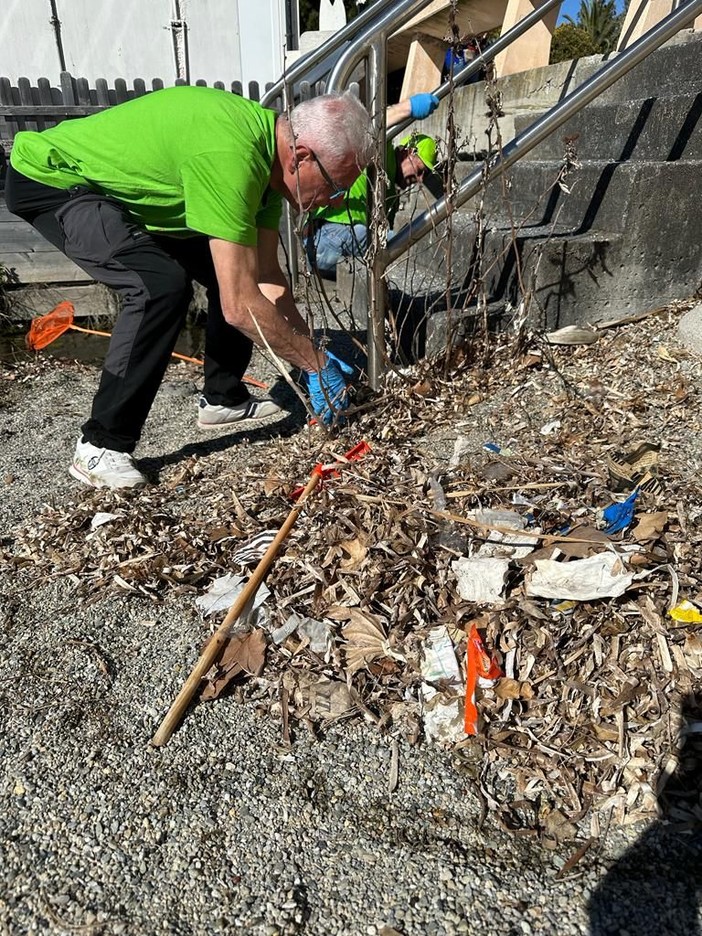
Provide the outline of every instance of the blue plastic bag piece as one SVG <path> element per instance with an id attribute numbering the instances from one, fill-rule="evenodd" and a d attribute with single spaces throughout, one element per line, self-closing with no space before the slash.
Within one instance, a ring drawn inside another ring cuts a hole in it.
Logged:
<path id="1" fill-rule="evenodd" d="M 635 501 L 639 494 L 639 490 L 635 489 L 625 502 L 612 504 L 603 511 L 603 518 L 607 523 L 604 532 L 608 534 L 616 533 L 627 528 L 632 522 L 634 518 Z"/>
<path id="2" fill-rule="evenodd" d="M 486 450 L 492 452 L 496 454 L 501 451 L 501 447 L 495 443 L 491 442 L 487 442 L 482 446 Z"/>

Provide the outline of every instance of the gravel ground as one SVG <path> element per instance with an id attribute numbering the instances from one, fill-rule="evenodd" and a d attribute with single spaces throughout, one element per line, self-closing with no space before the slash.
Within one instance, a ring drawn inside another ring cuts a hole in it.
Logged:
<path id="1" fill-rule="evenodd" d="M 1 580 L 0 705 L 0 931 L 5 933 L 178 934 L 341 934 L 377 936 L 472 933 L 482 936 L 700 934 L 692 852 L 662 824 L 613 829 L 569 870 L 565 865 L 587 838 L 547 852 L 532 839 L 511 834 L 485 814 L 461 759 L 435 747 L 392 739 L 360 720 L 333 725 L 315 738 L 297 726 L 289 747 L 283 743 L 280 723 L 254 705 L 231 697 L 194 707 L 167 746 L 154 750 L 148 742 L 196 658 L 203 630 L 190 595 L 172 593 L 159 602 L 137 595 L 98 594 L 82 601 L 71 575 L 36 583 L 36 573 L 21 570 Z M 36 363 L 0 366 L 0 483 L 3 487 L 0 545 L 11 554 L 14 535 L 46 506 L 96 496 L 68 478 L 66 469 L 97 380 L 97 367 L 44 357 Z M 162 387 L 139 449 L 142 467 L 162 484 L 176 477 L 182 462 L 196 456 L 203 472 L 215 471 L 221 457 L 245 463 L 252 446 L 277 447 L 283 437 L 303 433 L 301 408 L 284 386 L 282 390 L 293 411 L 250 430 L 202 440 L 194 425 L 197 372 L 176 364 Z M 393 745 L 399 753 L 399 785 L 389 793 Z M 261 360 L 253 374 L 271 379 Z"/>

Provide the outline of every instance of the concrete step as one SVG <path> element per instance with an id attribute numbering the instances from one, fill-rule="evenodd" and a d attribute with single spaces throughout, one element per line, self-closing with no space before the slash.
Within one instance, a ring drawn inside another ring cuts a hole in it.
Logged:
<path id="1" fill-rule="evenodd" d="M 557 161 L 523 161 L 515 165 L 505 177 L 505 186 L 499 177 L 488 184 L 483 199 L 486 226 L 499 226 L 513 219 L 516 225 L 531 227 L 555 223 L 568 227 L 574 235 L 595 228 L 603 230 L 620 231 L 646 217 L 663 218 L 677 228 L 679 219 L 699 216 L 702 209 L 702 188 L 699 184 L 702 161 L 681 159 L 675 162 L 634 161 L 614 162 L 603 160 L 583 161 L 580 168 L 573 170 L 564 180 L 568 193 L 557 182 L 561 163 Z M 459 209 L 462 213 L 473 214 L 481 200 L 480 193 Z M 461 163 L 456 174 L 468 175 L 475 167 Z"/>
<path id="2" fill-rule="evenodd" d="M 613 161 L 640 160 L 674 161 L 680 159 L 702 159 L 702 91 L 694 95 L 681 95 L 623 102 L 594 103 L 569 120 L 554 133 L 525 156 L 525 160 L 562 160 L 566 147 L 566 139 L 570 139 L 579 160 L 608 159 Z M 515 117 L 515 130 L 517 134 L 524 132 L 533 122 L 533 116 L 525 114 Z"/>
<path id="3" fill-rule="evenodd" d="M 620 317 L 693 295 L 699 287 L 702 270 L 702 193 L 698 181 L 702 167 L 700 161 L 591 163 L 579 171 L 570 196 L 557 189 L 540 202 L 532 193 L 542 191 L 545 178 L 553 179 L 555 164 L 533 163 L 515 167 L 509 199 L 513 205 L 516 222 L 526 216 L 526 223 L 511 225 L 500 192 L 487 195 L 483 258 L 479 270 L 475 258 L 477 222 L 470 206 L 459 209 L 452 217 L 450 245 L 445 222 L 412 248 L 409 256 L 393 264 L 388 277 L 395 307 L 410 320 L 415 331 L 422 316 L 428 320 L 425 330 L 426 350 L 432 353 L 431 341 L 440 341 L 447 308 L 463 308 L 476 277 L 480 278 L 493 309 L 516 307 L 525 291 L 531 295 L 531 324 L 547 328 Z"/>
<path id="4" fill-rule="evenodd" d="M 682 94 L 698 94 L 702 85 L 702 33 L 684 30 L 633 68 L 606 91 L 601 98 L 601 102 L 623 101 L 662 96 L 666 97 Z"/>

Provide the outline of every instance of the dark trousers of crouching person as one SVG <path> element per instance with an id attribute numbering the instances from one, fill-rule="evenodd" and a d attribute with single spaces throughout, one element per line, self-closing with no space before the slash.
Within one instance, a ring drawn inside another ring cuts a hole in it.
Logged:
<path id="1" fill-rule="evenodd" d="M 4 195 L 8 209 L 30 223 L 40 234 L 97 281 L 115 290 L 121 297 L 122 310 L 113 329 L 90 419 L 82 427 L 83 438 L 94 445 L 121 452 L 133 452 L 173 352 L 193 295 L 192 280 L 196 280 L 206 289 L 208 302 L 204 375 L 204 394 L 209 404 L 227 406 L 242 404 L 250 395 L 242 380 L 252 355 L 252 341 L 226 322 L 222 314 L 216 277 L 207 236 L 180 238 L 152 235 L 131 220 L 125 208 L 116 201 L 81 186 L 62 191 L 34 181 L 8 166 Z"/>

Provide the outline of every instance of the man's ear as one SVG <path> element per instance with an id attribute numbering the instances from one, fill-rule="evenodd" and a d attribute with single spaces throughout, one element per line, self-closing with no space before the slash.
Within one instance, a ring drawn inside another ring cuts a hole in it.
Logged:
<path id="1" fill-rule="evenodd" d="M 313 158 L 311 149 L 305 144 L 297 142 L 294 148 L 291 145 L 290 160 L 291 158 L 290 171 L 294 172 L 300 164 Z"/>

